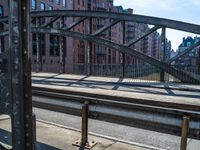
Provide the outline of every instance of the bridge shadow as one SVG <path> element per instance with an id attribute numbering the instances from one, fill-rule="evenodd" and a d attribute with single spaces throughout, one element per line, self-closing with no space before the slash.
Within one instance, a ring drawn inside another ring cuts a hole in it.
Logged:
<path id="1" fill-rule="evenodd" d="M 32 77 L 44 78 L 46 79 L 36 80 L 32 79 L 33 83 L 47 84 L 50 85 L 55 85 L 69 87 L 88 88 L 98 89 L 109 90 L 115 90 L 129 92 L 145 93 L 150 94 L 154 94 L 172 96 L 184 97 L 193 98 L 200 98 L 200 96 L 196 95 L 189 94 L 185 94 L 184 90 L 188 91 L 183 89 L 183 92 L 178 94 L 174 93 L 174 89 L 171 89 L 172 87 L 178 90 L 180 89 L 178 88 L 183 88 L 182 84 L 174 83 L 170 83 L 150 82 L 145 83 L 141 82 L 137 82 L 133 80 L 133 82 L 125 82 L 123 78 L 119 78 L 117 82 L 101 81 L 92 80 L 86 79 L 91 76 L 84 76 L 79 79 L 75 79 L 68 77 L 69 78 L 63 77 L 57 77 L 61 74 L 57 74 L 50 77 L 46 78 L 43 76 L 34 76 Z M 190 88 L 194 91 L 191 92 L 199 92 L 199 90 L 197 90 Z"/>
<path id="2" fill-rule="evenodd" d="M 12 136 L 11 132 L 7 131 L 3 129 L 0 129 L 0 142 L 2 142 L 4 144 L 11 146 L 12 144 Z M 54 147 L 50 145 L 44 144 L 46 143 L 37 142 L 36 146 L 37 150 L 61 150 L 61 149 Z"/>

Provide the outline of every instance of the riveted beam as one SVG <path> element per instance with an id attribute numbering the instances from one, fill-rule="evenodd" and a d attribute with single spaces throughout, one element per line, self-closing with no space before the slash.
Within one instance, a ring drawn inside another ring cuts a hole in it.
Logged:
<path id="1" fill-rule="evenodd" d="M 11 72 L 12 100 L 12 111 L 11 115 L 12 125 L 12 142 L 13 146 L 12 149 L 17 150 L 33 150 L 33 145 L 32 116 L 32 105 L 31 72 L 31 68 L 29 51 L 30 47 L 30 25 L 29 14 L 30 0 L 9 0 L 9 45 L 10 55 L 11 59 L 8 61 L 11 61 Z"/>
<path id="2" fill-rule="evenodd" d="M 162 39 L 161 44 L 162 51 L 160 52 L 162 52 L 162 56 L 161 61 L 165 62 L 166 60 L 166 29 L 164 26 L 162 29 L 161 39 L 162 37 L 161 41 Z M 160 72 L 160 81 L 163 82 L 165 81 L 165 73 L 163 69 L 161 69 Z"/>
<path id="3" fill-rule="evenodd" d="M 45 11 L 31 12 L 31 16 L 34 17 L 41 17 L 39 16 L 48 17 L 56 16 L 75 17 L 84 17 L 103 18 L 108 18 L 112 19 L 119 20 L 131 21 L 141 23 L 154 25 L 161 26 L 168 28 L 179 30 L 193 33 L 200 34 L 200 25 L 188 23 L 180 21 L 178 21 L 167 19 L 155 17 L 146 16 L 133 14 L 128 14 L 112 12 L 93 11 L 89 11 L 73 10 L 56 10 L 52 11 Z"/>

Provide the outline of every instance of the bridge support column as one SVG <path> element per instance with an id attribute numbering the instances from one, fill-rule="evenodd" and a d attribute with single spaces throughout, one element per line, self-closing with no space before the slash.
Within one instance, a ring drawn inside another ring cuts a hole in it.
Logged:
<path id="1" fill-rule="evenodd" d="M 11 73 L 11 83 L 7 86 L 11 86 L 11 92 L 6 95 L 11 95 L 10 98 L 11 102 L 6 105 L 7 112 L 10 114 L 12 122 L 12 149 L 17 150 L 33 150 L 34 145 L 33 136 L 33 130 L 32 125 L 33 127 L 32 110 L 32 99 L 31 72 L 30 68 L 31 68 L 30 60 L 31 60 L 29 53 L 30 47 L 30 18 L 29 14 L 30 6 L 30 0 L 9 0 L 9 39 L 10 61 L 9 59 L 11 65 L 10 69 Z M 10 108 L 10 113 L 9 111 Z"/>
<path id="2" fill-rule="evenodd" d="M 39 44 L 39 33 L 36 33 L 36 72 L 40 72 L 40 56 L 39 53 L 40 55 Z M 36 27 L 38 27 L 39 22 L 39 18 L 36 18 Z"/>
<path id="3" fill-rule="evenodd" d="M 161 45 L 162 51 L 163 52 L 162 55 L 162 60 L 165 61 L 166 61 L 166 29 L 164 26 L 162 29 L 162 41 Z M 165 72 L 162 70 L 160 70 L 160 82 L 164 82 L 165 80 Z"/>
<path id="4" fill-rule="evenodd" d="M 88 122 L 89 106 L 89 102 L 86 101 L 83 105 L 82 108 L 82 125 L 81 136 L 81 140 L 74 143 L 72 144 L 75 146 L 77 146 L 83 148 L 89 149 L 93 148 L 96 144 L 96 142 L 92 141 L 93 142 L 88 141 Z"/>
<path id="5" fill-rule="evenodd" d="M 66 43 L 66 38 L 64 36 L 60 36 L 59 38 L 59 42 L 60 56 L 60 73 L 65 73 L 65 64 L 66 50 L 66 45 L 65 47 Z M 61 17 L 61 20 L 62 28 L 64 28 L 64 17 Z"/>
<path id="6" fill-rule="evenodd" d="M 88 57 L 87 55 L 88 59 L 87 65 L 88 63 L 87 68 L 88 68 L 87 75 L 92 75 L 92 61 L 93 63 L 92 58 L 92 54 L 93 56 L 92 51 L 92 42 L 89 42 L 88 45 Z M 89 33 L 91 36 L 92 32 L 92 18 L 89 18 Z"/>
<path id="7" fill-rule="evenodd" d="M 199 47 L 198 56 L 198 66 L 197 64 L 198 68 L 196 69 L 198 69 L 198 73 L 200 76 L 200 49 Z"/>
<path id="8" fill-rule="evenodd" d="M 187 137 L 189 129 L 189 123 L 190 117 L 188 116 L 184 116 L 183 119 L 182 130 L 181 143 L 180 150 L 187 150 Z"/>
<path id="9" fill-rule="evenodd" d="M 122 68 L 122 72 L 121 77 L 124 78 L 125 76 L 125 53 L 122 53 L 121 55 L 122 63 L 121 61 Z M 124 45 L 126 42 L 126 22 L 124 21 L 122 22 L 123 30 L 123 41 L 122 41 Z"/>

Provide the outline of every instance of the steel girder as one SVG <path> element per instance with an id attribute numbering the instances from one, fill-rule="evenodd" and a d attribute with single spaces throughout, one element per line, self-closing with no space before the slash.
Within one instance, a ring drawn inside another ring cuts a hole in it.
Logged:
<path id="1" fill-rule="evenodd" d="M 193 24 L 167 19 L 153 17 L 138 15 L 130 14 L 118 13 L 108 12 L 90 11 L 70 10 L 57 10 L 55 11 L 35 12 L 31 13 L 32 18 L 33 17 L 52 17 L 56 16 L 73 17 L 79 17 L 84 18 L 82 17 L 89 18 L 100 18 L 112 20 L 128 21 L 142 23 L 155 25 L 155 27 L 151 29 L 145 34 L 138 39 L 136 40 L 132 40 L 132 41 L 128 43 L 124 43 L 125 46 L 130 46 L 134 44 L 142 39 L 155 31 L 160 28 L 164 29 L 169 28 L 193 33 L 200 34 L 200 25 Z M 197 46 L 193 46 L 188 49 L 184 50 L 184 52 L 183 52 L 172 59 L 167 62 L 173 61 L 179 58 L 185 54 L 189 52 Z M 110 24 L 106 25 L 99 30 L 100 33 L 108 29 L 108 27 L 111 27 L 117 23 L 119 22 L 113 22 L 115 23 L 110 22 Z M 186 79 L 190 75 L 185 72 L 182 72 L 182 76 L 185 76 Z M 164 81 L 164 70 L 161 69 L 161 77 Z M 199 81 L 200 79 L 197 77 L 192 76 L 190 79 L 192 78 Z M 95 35 L 95 33 L 94 33 L 90 35 Z M 165 49 L 165 48 L 166 47 L 162 48 Z"/>
<path id="2" fill-rule="evenodd" d="M 24 0 L 9 0 L 9 18 L 5 17 L 0 18 L 0 22 L 8 22 L 9 26 L 9 31 L 4 35 L 9 35 L 9 48 L 1 51 L 0 60 L 0 114 L 6 114 L 11 117 L 12 137 L 12 149 L 17 150 L 31 150 L 34 148 L 32 130 L 32 106 L 31 83 L 30 56 L 29 52 L 30 42 L 29 38 L 30 36 L 29 10 L 30 5 L 30 1 Z"/>
<path id="3" fill-rule="evenodd" d="M 43 28 L 32 28 L 32 32 L 37 33 L 42 33 L 58 35 L 67 36 L 77 38 L 88 41 L 105 46 L 109 48 L 117 50 L 123 53 L 126 53 L 143 60 L 144 61 L 163 70 L 168 73 L 179 79 L 184 82 L 191 83 L 200 84 L 200 81 L 194 77 L 192 77 L 188 74 L 185 72 L 173 67 L 168 64 L 155 59 L 140 52 L 134 49 L 128 47 L 121 44 L 117 44 L 113 42 L 99 38 L 96 37 L 91 35 L 87 35 L 80 33 L 69 31 L 61 29 Z"/>
<path id="4" fill-rule="evenodd" d="M 98 18 L 108 18 L 110 19 L 130 21 L 142 23 L 151 24 L 155 25 L 159 27 L 164 27 L 193 33 L 200 34 L 200 25 L 187 23 L 185 22 L 178 21 L 167 19 L 139 15 L 131 14 L 118 13 L 108 12 L 90 11 L 70 10 L 56 10 L 52 11 L 44 11 L 32 12 L 31 15 L 33 17 L 50 17 L 59 18 L 59 16 L 70 17 L 80 17 L 85 19 L 89 17 Z M 183 51 L 181 54 L 176 56 L 167 62 L 169 62 L 174 61 L 182 56 L 192 50 L 192 47 Z M 5 22 L 7 21 L 7 17 L 0 17 L 0 22 Z M 148 36 L 150 31 L 150 35 L 154 28 L 156 31 L 157 27 L 153 28 L 145 35 L 143 36 Z M 76 21 L 73 26 L 68 29 L 69 30 L 73 28 L 73 27 L 77 25 Z M 135 42 L 134 39 L 133 42 Z"/>
<path id="5" fill-rule="evenodd" d="M 200 25 L 193 24 L 189 23 L 167 19 L 160 18 L 154 17 L 145 16 L 141 15 L 130 14 L 111 12 L 94 11 L 90 11 L 72 10 L 56 10 L 52 11 L 41 11 L 33 12 L 31 13 L 31 17 L 52 17 L 56 16 L 75 17 L 83 17 L 102 18 L 106 18 L 118 20 L 122 20 L 135 22 L 147 24 L 155 25 L 173 29 L 178 30 L 189 32 L 197 34 L 200 34 Z"/>

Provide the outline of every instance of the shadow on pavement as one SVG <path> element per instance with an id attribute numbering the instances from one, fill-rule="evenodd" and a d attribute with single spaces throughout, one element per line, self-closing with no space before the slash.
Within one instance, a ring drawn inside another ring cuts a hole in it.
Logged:
<path id="1" fill-rule="evenodd" d="M 11 132 L 1 129 L 0 130 L 0 142 L 2 142 L 4 144 L 11 146 L 12 144 L 12 139 Z M 62 150 L 60 149 L 59 149 L 55 147 L 42 143 L 41 142 L 37 142 L 37 150 Z"/>

